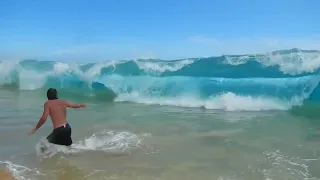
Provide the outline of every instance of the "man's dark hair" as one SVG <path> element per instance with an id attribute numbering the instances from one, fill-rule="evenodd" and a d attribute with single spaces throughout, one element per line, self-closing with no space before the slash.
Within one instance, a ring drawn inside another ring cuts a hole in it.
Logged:
<path id="1" fill-rule="evenodd" d="M 49 88 L 47 91 L 47 96 L 48 100 L 51 100 L 58 99 L 58 95 L 57 90 L 53 88 Z"/>

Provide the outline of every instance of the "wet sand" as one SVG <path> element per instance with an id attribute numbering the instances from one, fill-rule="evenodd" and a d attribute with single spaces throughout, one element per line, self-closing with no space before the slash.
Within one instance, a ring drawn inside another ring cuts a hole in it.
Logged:
<path id="1" fill-rule="evenodd" d="M 17 180 L 13 177 L 12 173 L 7 169 L 4 168 L 0 169 L 0 179 L 3 180 Z"/>

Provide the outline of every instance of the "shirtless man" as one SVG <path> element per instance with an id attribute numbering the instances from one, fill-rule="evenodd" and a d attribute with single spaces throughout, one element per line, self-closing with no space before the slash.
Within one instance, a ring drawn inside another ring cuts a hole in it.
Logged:
<path id="1" fill-rule="evenodd" d="M 87 106 L 84 104 L 74 104 L 70 102 L 58 99 L 58 94 L 56 89 L 50 88 L 47 91 L 47 97 L 48 101 L 45 102 L 44 106 L 44 110 L 42 115 L 35 128 L 30 131 L 29 135 L 36 133 L 37 130 L 44 124 L 49 114 L 53 125 L 53 131 L 47 138 L 47 140 L 51 143 L 59 145 L 70 146 L 72 143 L 71 132 L 71 128 L 67 121 L 66 114 L 66 109 L 67 107 L 74 108 L 83 108 Z"/>

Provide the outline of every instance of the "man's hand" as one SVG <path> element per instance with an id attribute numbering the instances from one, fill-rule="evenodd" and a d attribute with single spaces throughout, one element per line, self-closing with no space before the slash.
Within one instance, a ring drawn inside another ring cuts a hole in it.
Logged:
<path id="1" fill-rule="evenodd" d="M 86 104 L 81 104 L 80 106 L 83 108 L 87 107 L 86 106 Z"/>
<path id="2" fill-rule="evenodd" d="M 36 133 L 37 130 L 36 129 L 32 129 L 28 134 L 28 135 L 32 135 L 32 134 Z"/>

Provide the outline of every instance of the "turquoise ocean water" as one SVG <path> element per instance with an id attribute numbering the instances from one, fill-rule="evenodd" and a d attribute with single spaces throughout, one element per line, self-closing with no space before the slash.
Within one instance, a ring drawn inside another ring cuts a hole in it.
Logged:
<path id="1" fill-rule="evenodd" d="M 320 76 L 320 52 L 292 49 L 260 54 L 244 55 L 229 55 L 217 57 L 184 59 L 168 61 L 158 60 L 139 60 L 107 61 L 91 63 L 38 61 L 32 60 L 0 62 L 0 165 L 10 171 L 18 179 L 51 179 L 64 180 L 75 179 L 176 180 L 194 179 L 243 180 L 320 179 L 320 120 L 320 90 L 319 86 Z M 34 127 L 42 113 L 46 90 L 50 87 L 57 88 L 61 98 L 88 105 L 87 109 L 69 109 L 68 120 L 72 127 L 74 144 L 71 149 L 51 145 L 43 140 L 52 130 L 50 119 L 34 136 L 27 136 L 28 132 Z M 45 152 L 40 151 L 40 146 L 48 146 L 49 150 Z"/>

